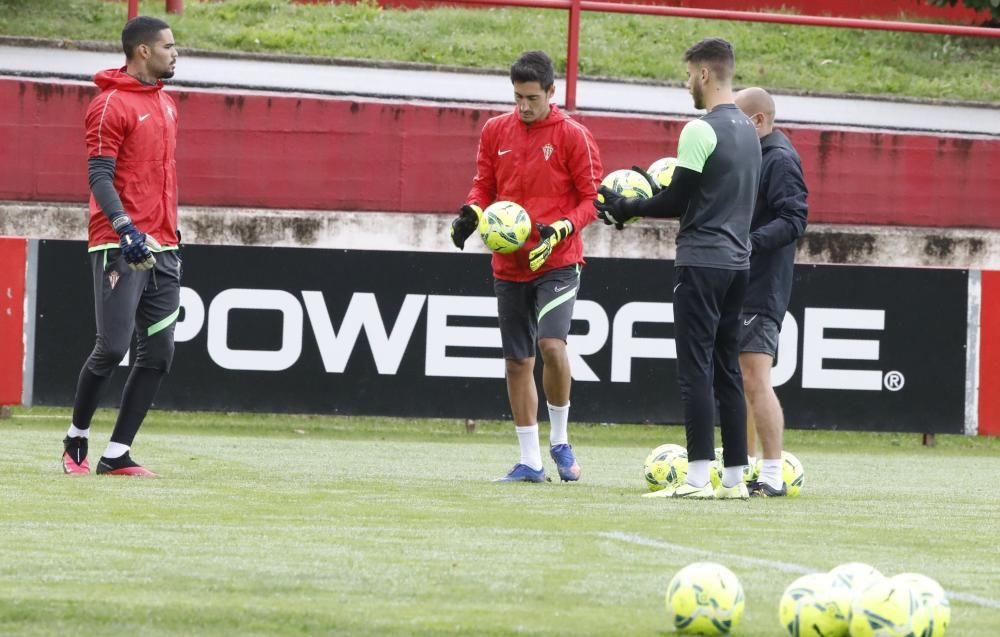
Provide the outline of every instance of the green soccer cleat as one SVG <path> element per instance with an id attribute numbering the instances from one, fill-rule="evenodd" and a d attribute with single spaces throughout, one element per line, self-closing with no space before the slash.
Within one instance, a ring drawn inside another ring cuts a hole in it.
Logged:
<path id="1" fill-rule="evenodd" d="M 736 499 L 747 500 L 750 496 L 746 483 L 741 481 L 737 485 L 730 487 L 726 487 L 721 484 L 714 490 L 714 495 L 716 499 Z"/>

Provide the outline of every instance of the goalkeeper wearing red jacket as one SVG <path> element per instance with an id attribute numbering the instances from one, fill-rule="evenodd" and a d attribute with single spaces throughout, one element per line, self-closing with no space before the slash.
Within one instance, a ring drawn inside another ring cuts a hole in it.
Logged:
<path id="1" fill-rule="evenodd" d="M 546 481 L 540 450 L 537 419 L 538 395 L 533 374 L 537 346 L 543 361 L 543 387 L 550 419 L 550 452 L 562 481 L 578 481 L 581 471 L 568 440 L 567 429 L 570 401 L 571 371 L 565 347 L 584 263 L 581 230 L 595 219 L 593 204 L 602 175 L 599 152 L 590 132 L 550 102 L 554 94 L 554 69 L 551 59 L 542 51 L 533 51 L 522 54 L 510 69 L 516 106 L 512 112 L 489 119 L 482 130 L 478 149 L 477 170 L 472 189 L 451 228 L 452 241 L 459 249 L 476 229 L 482 210 L 497 200 L 515 201 L 527 210 L 535 226 L 523 249 L 510 254 L 493 253 L 492 265 L 509 399 L 520 445 L 520 460 L 501 481 Z"/>

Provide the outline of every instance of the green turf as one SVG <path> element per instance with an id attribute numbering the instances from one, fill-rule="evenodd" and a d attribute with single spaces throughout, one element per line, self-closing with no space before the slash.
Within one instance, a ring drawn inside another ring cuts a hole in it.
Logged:
<path id="1" fill-rule="evenodd" d="M 1 425 L 5 450 L 0 469 L 0 635 L 51 635 L 63 633 L 158 635 L 662 635 L 668 630 L 662 595 L 673 573 L 687 563 L 708 558 L 725 563 L 740 577 L 747 594 L 747 612 L 736 635 L 781 635 L 776 616 L 781 591 L 797 574 L 782 571 L 778 562 L 821 570 L 849 561 L 867 561 L 887 573 L 915 571 L 930 575 L 954 594 L 951 636 L 986 636 L 1000 633 L 1000 574 L 996 527 L 1000 506 L 994 486 L 1000 471 L 1000 440 L 939 435 L 937 448 L 921 448 L 918 436 L 822 432 L 789 432 L 787 446 L 805 463 L 807 484 L 799 499 L 740 502 L 677 502 L 643 499 L 642 460 L 652 446 L 683 438 L 676 426 L 580 426 L 570 430 L 585 472 L 581 484 L 497 485 L 489 482 L 515 461 L 516 442 L 509 423 L 478 423 L 471 435 L 460 421 L 413 421 L 289 416 L 152 413 L 134 448 L 134 456 L 162 475 L 161 480 L 62 476 L 57 460 L 68 417 L 66 410 L 19 410 Z M 94 426 L 94 457 L 108 439 L 112 413 L 100 412 Z"/>
<path id="2" fill-rule="evenodd" d="M 580 72 L 586 75 L 644 79 L 681 83 L 685 71 L 679 59 L 686 48 L 702 37 L 715 34 L 731 40 L 737 48 L 737 84 L 810 92 L 900 96 L 1000 102 L 996 69 L 1000 67 L 1000 49 L 996 39 L 959 37 L 708 20 L 608 14 L 584 12 L 581 29 Z M 303 5 L 284 0 L 227 0 L 223 2 L 186 2 L 183 16 L 164 16 L 164 0 L 143 0 L 142 13 L 167 17 L 180 45 L 205 49 L 304 54 L 333 57 L 429 63 L 504 70 L 519 51 L 535 48 L 548 49 L 561 69 L 565 68 L 567 16 L 565 11 L 525 9 L 479 9 L 443 8 L 405 11 L 379 8 L 372 2 L 332 5 Z M 0 34 L 116 41 L 125 16 L 125 3 L 99 0 L 0 0 Z M 183 60 L 177 74 L 183 77 Z"/>

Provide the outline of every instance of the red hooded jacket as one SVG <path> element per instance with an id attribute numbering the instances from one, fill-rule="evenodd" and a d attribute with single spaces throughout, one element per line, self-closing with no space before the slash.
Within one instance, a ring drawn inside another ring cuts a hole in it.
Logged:
<path id="1" fill-rule="evenodd" d="M 521 122 L 517 110 L 488 120 L 482 130 L 478 150 L 477 173 L 465 203 L 474 203 L 483 208 L 496 201 L 513 201 L 525 208 L 532 220 L 532 232 L 523 248 L 511 254 L 494 253 L 492 257 L 493 274 L 497 279 L 521 282 L 533 280 L 548 270 L 584 263 L 581 230 L 597 218 L 593 203 L 603 174 L 598 149 L 589 130 L 552 105 L 550 112 L 544 120 L 528 125 Z M 536 223 L 549 224 L 565 217 L 573 223 L 574 233 L 559 243 L 552 254 L 537 272 L 531 272 L 528 263 L 528 253 L 540 241 Z"/>
<path id="2" fill-rule="evenodd" d="M 146 85 L 125 73 L 123 68 L 100 71 L 93 80 L 102 91 L 90 103 L 86 116 L 86 142 L 89 157 L 110 157 L 116 160 L 114 185 L 126 212 L 140 231 L 150 235 L 164 247 L 177 246 L 177 186 L 175 153 L 178 111 L 174 100 L 162 91 L 163 84 Z M 92 195 L 90 199 L 89 248 L 117 247 L 120 239 Z"/>

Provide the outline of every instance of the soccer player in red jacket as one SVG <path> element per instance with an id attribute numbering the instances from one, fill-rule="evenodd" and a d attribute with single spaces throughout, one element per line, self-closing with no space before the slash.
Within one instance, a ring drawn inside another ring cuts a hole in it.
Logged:
<path id="1" fill-rule="evenodd" d="M 178 317 L 181 267 L 178 255 L 176 162 L 174 158 L 178 115 L 175 101 L 163 92 L 163 80 L 173 76 L 177 55 L 173 36 L 168 24 L 156 18 L 141 16 L 126 23 L 121 36 L 127 66 L 100 72 L 94 78 L 101 91 L 92 101 L 85 116 L 89 182 L 91 190 L 88 241 L 95 296 L 97 335 L 95 347 L 83 366 L 78 379 L 71 425 L 64 441 L 63 468 L 69 474 L 89 474 L 88 443 L 91 421 L 105 384 L 128 351 L 135 333 L 135 362 L 124 388 L 119 414 L 109 443 L 95 470 L 98 474 L 144 476 L 155 475 L 130 459 L 129 449 L 172 361 L 174 349 L 174 327 Z"/>
<path id="2" fill-rule="evenodd" d="M 523 53 L 510 69 L 516 106 L 512 112 L 489 119 L 483 127 L 478 150 L 477 171 L 471 190 L 451 228 L 452 241 L 459 249 L 476 229 L 483 208 L 499 200 L 514 201 L 526 209 L 535 225 L 525 247 L 511 254 L 493 253 L 492 264 L 508 393 L 520 445 L 520 460 L 501 481 L 546 481 L 540 450 L 537 420 L 538 396 L 533 373 L 537 346 L 543 360 L 543 384 L 550 420 L 550 452 L 562 481 L 578 481 L 581 471 L 568 440 L 567 427 L 570 399 L 571 371 L 565 347 L 584 263 L 581 230 L 596 218 L 592 205 L 603 173 L 598 150 L 590 132 L 551 103 L 554 92 L 554 69 L 551 59 L 542 51 Z"/>

